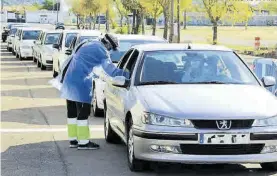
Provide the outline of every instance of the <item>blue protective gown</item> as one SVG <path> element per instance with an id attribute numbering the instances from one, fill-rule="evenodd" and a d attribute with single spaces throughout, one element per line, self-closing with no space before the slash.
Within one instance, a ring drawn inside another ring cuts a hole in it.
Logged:
<path id="1" fill-rule="evenodd" d="M 60 89 L 61 93 L 61 98 L 69 100 L 83 103 L 87 103 L 91 104 L 93 95 L 92 94 L 92 80 L 96 75 L 92 73 L 94 67 L 101 66 L 106 73 L 108 75 L 112 77 L 117 76 L 126 76 L 129 74 L 122 70 L 115 67 L 115 65 L 111 62 L 109 53 L 106 49 L 104 45 L 99 41 L 93 41 L 83 45 L 73 56 L 73 57 L 65 75 L 63 82 Z"/>

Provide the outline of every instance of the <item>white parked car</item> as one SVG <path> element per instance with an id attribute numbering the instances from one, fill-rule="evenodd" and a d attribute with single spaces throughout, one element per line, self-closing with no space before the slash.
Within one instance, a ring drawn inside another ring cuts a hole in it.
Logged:
<path id="1" fill-rule="evenodd" d="M 16 25 L 12 26 L 8 34 L 7 39 L 7 50 L 11 52 L 15 52 L 13 50 L 13 46 L 16 33 L 19 28 L 23 27 L 24 26 L 19 26 Z"/>
<path id="2" fill-rule="evenodd" d="M 62 32 L 60 31 L 45 31 L 41 36 L 39 40 L 35 41 L 34 52 L 35 59 L 37 62 L 37 66 L 41 68 L 41 70 L 45 70 L 47 66 L 48 67 L 52 67 L 53 61 L 52 55 L 54 50 L 53 45 L 57 43 Z"/>
<path id="3" fill-rule="evenodd" d="M 108 143 L 115 143 L 123 141 L 127 144 L 127 161 L 131 171 L 142 171 L 149 161 L 197 164 L 244 164 L 248 163 L 261 164 L 262 169 L 277 170 L 277 98 L 265 89 L 276 84 L 275 78 L 271 76 L 265 76 L 260 81 L 238 55 L 230 49 L 220 46 L 189 44 L 149 44 L 132 47 L 120 61 L 117 67 L 129 73 L 130 77 L 117 76 L 106 84 L 104 105 L 105 109 L 105 138 Z M 183 67 L 179 66 L 179 59 L 183 60 Z M 168 58 L 180 58 L 176 59 L 167 60 Z"/>
<path id="4" fill-rule="evenodd" d="M 80 32 L 79 30 L 61 30 L 61 34 L 59 38 L 57 43 L 55 44 L 53 44 L 54 51 L 53 52 L 53 75 L 57 75 L 60 71 L 60 67 L 62 66 L 64 61 L 66 60 L 68 56 L 65 53 L 65 52 L 69 47 L 72 41 Z"/>
<path id="5" fill-rule="evenodd" d="M 18 58 L 21 60 L 24 58 L 32 57 L 33 55 L 33 51 L 32 47 L 34 46 L 34 41 L 36 41 L 40 35 L 40 34 L 42 31 L 42 29 L 36 28 L 23 28 L 19 29 L 16 36 L 15 37 L 15 42 L 14 47 L 17 58 Z"/>
<path id="6" fill-rule="evenodd" d="M 118 37 L 120 46 L 118 51 L 111 51 L 111 59 L 114 64 L 116 64 L 120 59 L 132 46 L 140 44 L 160 43 L 167 43 L 167 41 L 162 38 L 155 36 L 135 35 L 115 35 Z M 103 103 L 104 97 L 104 93 L 103 93 L 105 85 L 105 81 L 104 83 L 101 79 L 95 79 L 93 82 L 93 94 L 94 96 L 92 104 L 93 104 L 93 112 L 94 116 L 99 116 L 103 114 L 104 105 Z"/>

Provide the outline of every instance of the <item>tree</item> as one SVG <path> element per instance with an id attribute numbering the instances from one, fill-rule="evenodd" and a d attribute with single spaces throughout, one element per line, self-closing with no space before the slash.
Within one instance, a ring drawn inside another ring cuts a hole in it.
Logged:
<path id="1" fill-rule="evenodd" d="M 161 6 L 163 10 L 164 20 L 164 29 L 163 38 L 166 39 L 168 38 L 168 29 L 169 19 L 169 15 L 170 9 L 169 11 L 170 1 L 168 0 L 159 0 L 158 2 Z"/>
<path id="2" fill-rule="evenodd" d="M 132 32 L 134 34 L 138 34 L 139 32 L 139 30 L 141 23 L 142 18 L 141 13 L 143 12 L 142 7 L 139 1 L 140 0 L 121 0 L 123 7 L 127 10 L 132 12 L 133 13 L 133 17 Z"/>
<path id="3" fill-rule="evenodd" d="M 159 2 L 159 0 L 140 0 L 140 3 L 145 10 L 148 15 L 150 15 L 153 20 L 152 25 L 152 35 L 155 35 L 156 33 L 157 18 L 163 13 L 163 11 L 162 7 Z"/>
<path id="4" fill-rule="evenodd" d="M 42 2 L 42 7 L 40 8 L 48 10 L 55 10 L 53 11 L 61 10 L 59 9 L 60 7 L 60 3 L 54 3 L 53 0 L 44 0 L 43 4 Z"/>
<path id="5" fill-rule="evenodd" d="M 66 2 L 70 5 L 71 5 L 72 8 L 70 10 L 77 18 L 77 28 L 80 29 L 81 20 L 81 16 L 82 18 L 85 14 L 86 13 L 83 8 L 83 0 L 67 0 Z"/>
<path id="6" fill-rule="evenodd" d="M 226 13 L 228 8 L 229 2 L 228 0 L 202 0 L 205 8 L 205 10 L 213 26 L 213 43 L 214 45 L 217 44 L 217 29 L 219 20 L 223 18 L 223 17 Z"/>

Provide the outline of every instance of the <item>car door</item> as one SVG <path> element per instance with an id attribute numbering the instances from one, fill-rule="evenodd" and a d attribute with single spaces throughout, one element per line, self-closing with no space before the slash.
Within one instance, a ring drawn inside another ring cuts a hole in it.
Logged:
<path id="1" fill-rule="evenodd" d="M 33 48 L 35 58 L 39 58 L 40 49 L 41 41 L 42 41 L 42 37 L 44 34 L 44 33 L 43 31 L 40 35 L 38 41 L 37 39 Z"/>
<path id="2" fill-rule="evenodd" d="M 113 86 L 113 87 L 115 94 L 115 100 L 117 106 L 115 106 L 116 110 L 115 109 L 116 115 L 115 119 L 116 118 L 118 122 L 118 126 L 121 132 L 123 132 L 124 135 L 125 133 L 125 119 L 127 111 L 126 104 L 128 104 L 130 102 L 128 101 L 130 96 L 129 93 L 130 87 L 125 88 L 123 87 L 119 87 Z M 134 68 L 135 65 L 139 55 L 139 51 L 138 50 L 134 50 L 129 58 L 127 62 L 124 66 L 123 69 L 125 72 L 129 72 L 130 76 L 128 79 L 131 79 Z"/>
<path id="3" fill-rule="evenodd" d="M 120 108 L 117 107 L 119 102 L 117 101 L 118 96 L 116 96 L 118 89 L 110 84 L 108 84 L 106 85 L 105 94 L 106 100 L 107 110 L 109 114 L 109 120 L 114 129 L 119 131 L 123 136 L 124 131 L 120 130 L 122 129 L 118 127 L 122 126 L 119 124 L 121 123 L 117 117 L 120 113 L 121 112 L 117 112 Z M 124 69 L 124 67 L 126 64 L 133 51 L 133 49 L 130 49 L 122 58 L 119 62 L 117 68 L 122 69 Z"/>

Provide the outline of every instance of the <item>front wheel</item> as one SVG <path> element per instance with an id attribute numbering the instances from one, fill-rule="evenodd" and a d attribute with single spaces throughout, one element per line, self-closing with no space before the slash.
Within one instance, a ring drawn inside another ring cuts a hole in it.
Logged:
<path id="1" fill-rule="evenodd" d="M 277 171 L 277 162 L 273 162 L 271 163 L 262 163 L 261 166 L 263 169 L 273 171 Z"/>
<path id="2" fill-rule="evenodd" d="M 106 107 L 104 113 L 105 118 L 104 125 L 104 129 L 105 139 L 107 143 L 117 144 L 121 142 L 121 140 L 119 136 L 115 133 L 111 127 L 109 120 L 108 116 L 109 117 L 107 110 L 106 111 Z"/>
<path id="3" fill-rule="evenodd" d="M 131 118 L 128 125 L 127 142 L 127 155 L 128 163 L 129 167 L 132 172 L 139 172 L 144 170 L 147 163 L 146 161 L 140 160 L 135 157 L 134 152 L 135 148 L 134 143 L 133 126 L 133 122 Z"/>
<path id="4" fill-rule="evenodd" d="M 53 78 L 56 78 L 58 76 L 58 72 L 55 71 L 54 66 L 53 69 Z"/>
<path id="5" fill-rule="evenodd" d="M 41 66 L 41 64 L 39 60 L 37 58 L 37 67 L 40 68 Z"/>

